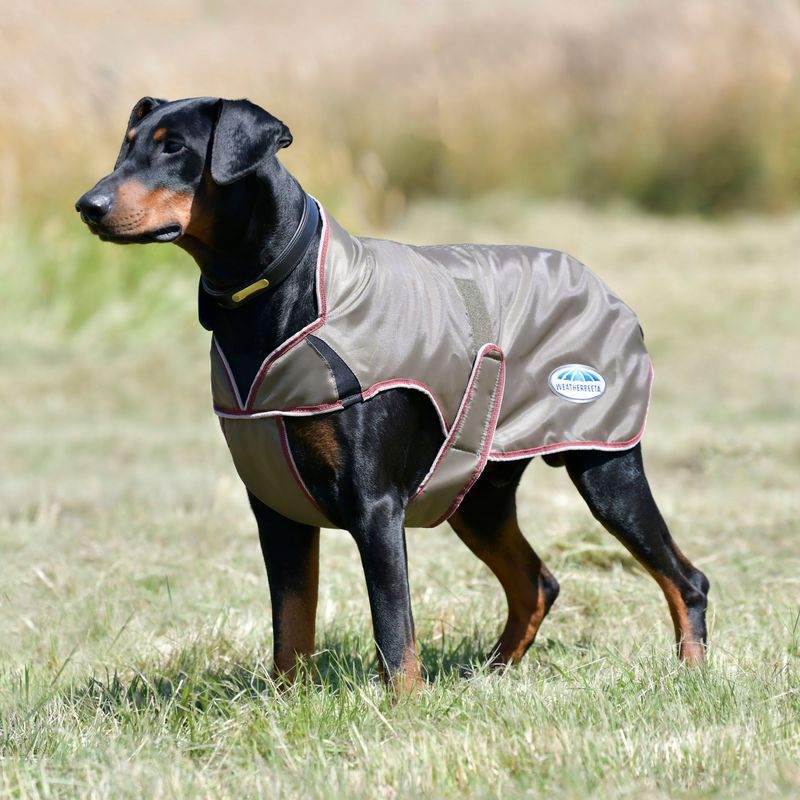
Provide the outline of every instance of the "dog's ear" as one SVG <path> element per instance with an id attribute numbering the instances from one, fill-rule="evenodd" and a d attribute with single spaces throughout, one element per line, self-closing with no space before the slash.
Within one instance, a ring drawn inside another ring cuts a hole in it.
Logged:
<path id="1" fill-rule="evenodd" d="M 255 171 L 259 165 L 282 148 L 287 147 L 292 143 L 292 136 L 287 126 L 278 119 L 260 107 L 246 100 L 220 100 L 217 120 L 212 143 L 210 170 L 212 178 L 219 185 L 230 184 Z"/>
<path id="2" fill-rule="evenodd" d="M 167 100 L 147 96 L 140 99 L 134 106 L 130 115 L 122 145 L 115 165 L 115 169 L 118 167 L 122 160 L 125 151 L 130 140 L 128 135 L 144 117 L 151 113 L 153 109 L 168 102 Z"/>

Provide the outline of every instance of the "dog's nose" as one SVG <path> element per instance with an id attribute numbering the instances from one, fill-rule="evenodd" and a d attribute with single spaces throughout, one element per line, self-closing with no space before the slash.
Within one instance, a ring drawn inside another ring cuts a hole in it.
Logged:
<path id="1" fill-rule="evenodd" d="M 75 208 L 81 214 L 84 219 L 93 222 L 99 222 L 108 212 L 113 201 L 109 195 L 101 193 L 85 193 L 77 202 Z"/>

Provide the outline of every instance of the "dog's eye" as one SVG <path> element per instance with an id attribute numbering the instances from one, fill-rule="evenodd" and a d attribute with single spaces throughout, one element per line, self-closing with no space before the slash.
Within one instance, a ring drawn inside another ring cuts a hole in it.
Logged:
<path id="1" fill-rule="evenodd" d="M 176 153 L 184 149 L 185 145 L 181 142 L 176 140 L 168 140 L 165 141 L 163 150 L 165 153 L 172 154 Z"/>

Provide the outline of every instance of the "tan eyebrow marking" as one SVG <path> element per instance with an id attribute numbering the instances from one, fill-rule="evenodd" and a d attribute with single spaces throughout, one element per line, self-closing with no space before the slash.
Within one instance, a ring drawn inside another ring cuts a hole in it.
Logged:
<path id="1" fill-rule="evenodd" d="M 167 129 L 164 127 L 162 127 L 157 129 L 154 133 L 152 138 L 154 142 L 158 142 L 162 141 L 165 137 L 167 133 Z"/>
<path id="2" fill-rule="evenodd" d="M 133 140 L 136 135 L 137 131 L 136 127 L 133 127 L 127 132 L 126 137 L 127 141 L 130 142 Z"/>

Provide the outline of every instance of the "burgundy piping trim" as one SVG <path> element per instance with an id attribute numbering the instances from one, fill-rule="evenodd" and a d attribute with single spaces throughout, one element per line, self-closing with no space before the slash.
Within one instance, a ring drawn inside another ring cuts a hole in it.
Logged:
<path id="1" fill-rule="evenodd" d="M 250 387 L 245 403 L 242 404 L 240 395 L 225 357 L 218 343 L 214 340 L 217 351 L 221 355 L 228 379 L 235 394 L 240 411 L 251 410 L 258 390 L 272 364 L 279 358 L 324 324 L 327 314 L 327 302 L 325 290 L 325 266 L 329 236 L 329 227 L 326 213 L 321 204 L 317 203 L 319 208 L 323 226 L 320 249 L 318 255 L 316 274 L 318 307 L 320 308 L 320 315 L 308 325 L 296 333 L 280 345 L 265 358 Z M 231 410 L 227 410 L 223 413 L 232 414 Z"/>
<path id="2" fill-rule="evenodd" d="M 341 409 L 341 402 L 254 413 L 252 407 L 259 388 L 274 362 L 324 324 L 327 317 L 327 301 L 325 289 L 325 271 L 329 233 L 328 221 L 324 207 L 318 203 L 323 225 L 320 250 L 317 265 L 317 296 L 320 316 L 288 339 L 265 358 L 249 389 L 246 402 L 242 404 L 240 394 L 224 353 L 214 337 L 213 341 L 239 408 L 235 410 L 215 405 L 214 410 L 219 417 L 244 418 L 260 418 L 276 416 L 280 431 L 281 444 L 293 475 L 300 488 L 317 510 L 324 516 L 302 481 L 290 452 L 281 415 L 310 415 Z M 457 508 L 484 468 L 487 460 L 499 461 L 512 460 L 569 449 L 596 449 L 607 450 L 628 449 L 640 440 L 646 427 L 654 373 L 651 361 L 647 410 L 640 431 L 632 438 L 623 442 L 586 441 L 554 443 L 535 448 L 507 452 L 491 451 L 491 444 L 498 420 L 501 403 L 496 400 L 491 423 L 491 436 L 487 436 L 488 445 L 484 449 L 479 466 L 445 515 L 435 525 L 447 519 Z M 448 430 L 446 418 L 433 392 L 424 383 L 411 379 L 395 379 L 378 382 L 361 394 L 365 400 L 391 388 L 413 388 L 424 392 L 434 404 L 447 439 L 435 463 L 409 502 L 417 497 L 427 484 L 454 440 L 463 419 L 464 411 L 473 393 L 478 370 L 476 369 L 470 382 L 470 387 L 452 425 Z M 503 383 L 499 389 L 497 397 L 502 401 L 505 375 L 505 357 L 501 349 L 495 345 L 485 345 L 479 355 L 479 365 L 486 353 L 493 350 L 501 353 L 501 375 Z"/>
<path id="3" fill-rule="evenodd" d="M 237 384 L 233 377 L 232 371 L 225 355 L 224 354 L 215 337 L 212 334 L 212 341 L 215 349 L 222 362 L 227 378 L 229 384 L 234 394 L 238 409 L 243 409 L 243 405 Z"/>
<path id="4" fill-rule="evenodd" d="M 324 324 L 327 314 L 327 303 L 325 289 L 325 267 L 329 234 L 327 216 L 322 206 L 318 204 L 320 209 L 323 222 L 322 242 L 318 256 L 317 273 L 317 295 L 320 314 L 317 319 L 296 333 L 269 355 L 267 356 L 255 377 L 248 393 L 245 408 L 250 411 L 255 400 L 255 396 L 269 369 L 275 361 Z"/>
<path id="5" fill-rule="evenodd" d="M 282 420 L 279 417 L 276 422 L 279 432 L 279 436 L 283 452 L 291 473 L 296 483 L 312 506 L 316 509 L 327 522 L 327 518 L 318 505 L 305 484 L 300 475 L 295 462 L 288 442 L 288 438 L 285 427 Z"/>
<path id="6" fill-rule="evenodd" d="M 486 438 L 486 443 L 483 449 L 479 463 L 467 483 L 448 509 L 431 527 L 438 525 L 448 519 L 457 509 L 468 492 L 482 473 L 487 463 L 501 407 L 504 390 L 505 374 L 505 360 L 503 359 L 498 381 L 498 388 L 489 428 Z"/>
<path id="7" fill-rule="evenodd" d="M 442 460 L 453 444 L 465 417 L 483 361 L 487 353 L 492 351 L 500 353 L 501 359 L 501 373 L 504 379 L 504 355 L 502 349 L 495 345 L 485 345 L 479 353 L 469 381 L 468 388 L 462 401 L 453 424 L 448 433 L 447 438 L 439 452 L 438 456 L 409 502 L 409 506 L 424 489 L 440 465 Z M 484 448 L 487 453 L 491 446 L 493 435 L 487 437 Z"/>
<path id="8" fill-rule="evenodd" d="M 336 410 L 343 408 L 341 401 L 333 403 L 323 404 L 315 406 L 304 406 L 287 408 L 261 412 L 254 412 L 243 409 L 232 409 L 219 405 L 214 405 L 213 409 L 217 416 L 258 419 L 272 416 L 289 415 L 301 415 L 319 413 Z M 418 381 L 400 378 L 377 383 L 362 393 L 363 400 L 367 400 L 384 391 L 395 388 L 411 388 L 423 392 L 432 402 L 439 417 L 445 437 L 449 431 L 444 414 L 441 408 L 429 387 Z"/>
<path id="9" fill-rule="evenodd" d="M 654 372 L 651 362 L 650 369 L 650 387 L 648 397 L 648 404 L 640 431 L 632 438 L 623 442 L 588 441 L 560 442 L 529 449 L 512 451 L 489 451 L 488 460 L 494 461 L 515 460 L 538 455 L 569 450 L 597 449 L 606 451 L 628 449 L 636 444 L 643 436 L 648 418 Z M 313 406 L 305 406 L 262 412 L 249 412 L 245 410 L 229 409 L 218 405 L 214 405 L 214 412 L 220 417 L 243 418 L 264 418 L 274 416 L 309 415 L 342 409 L 341 402 Z M 383 391 L 393 388 L 410 388 L 422 391 L 431 399 L 439 416 L 445 435 L 452 429 L 447 426 L 443 412 L 430 388 L 418 381 L 403 379 L 394 379 L 377 383 L 363 392 L 364 400 L 368 399 Z M 218 348 L 225 364 L 224 355 Z M 414 496 L 419 493 L 418 489 Z"/>
<path id="10" fill-rule="evenodd" d="M 425 393 L 433 403 L 440 420 L 443 430 L 446 435 L 449 430 L 446 418 L 442 409 L 432 390 L 425 384 L 419 381 L 413 379 L 401 378 L 397 378 L 378 382 L 362 392 L 362 397 L 367 400 L 384 391 L 395 388 L 410 388 L 419 390 Z"/>
<path id="11" fill-rule="evenodd" d="M 239 410 L 229 409 L 215 405 L 214 412 L 221 417 L 254 419 L 286 415 L 293 415 L 297 416 L 318 414 L 343 408 L 341 401 L 313 406 L 304 406 L 286 409 L 281 409 L 263 412 L 249 412 L 245 410 Z"/>
<path id="12" fill-rule="evenodd" d="M 620 442 L 587 441 L 567 442 L 555 443 L 535 448 L 508 452 L 494 451 L 490 452 L 488 458 L 493 461 L 513 460 L 560 451 L 574 450 L 597 449 L 607 451 L 628 449 L 635 445 L 642 437 L 644 433 L 649 413 L 652 388 L 654 377 L 654 371 L 651 361 L 650 366 L 650 385 L 648 391 L 648 402 L 641 428 L 635 436 L 628 440 Z"/>

